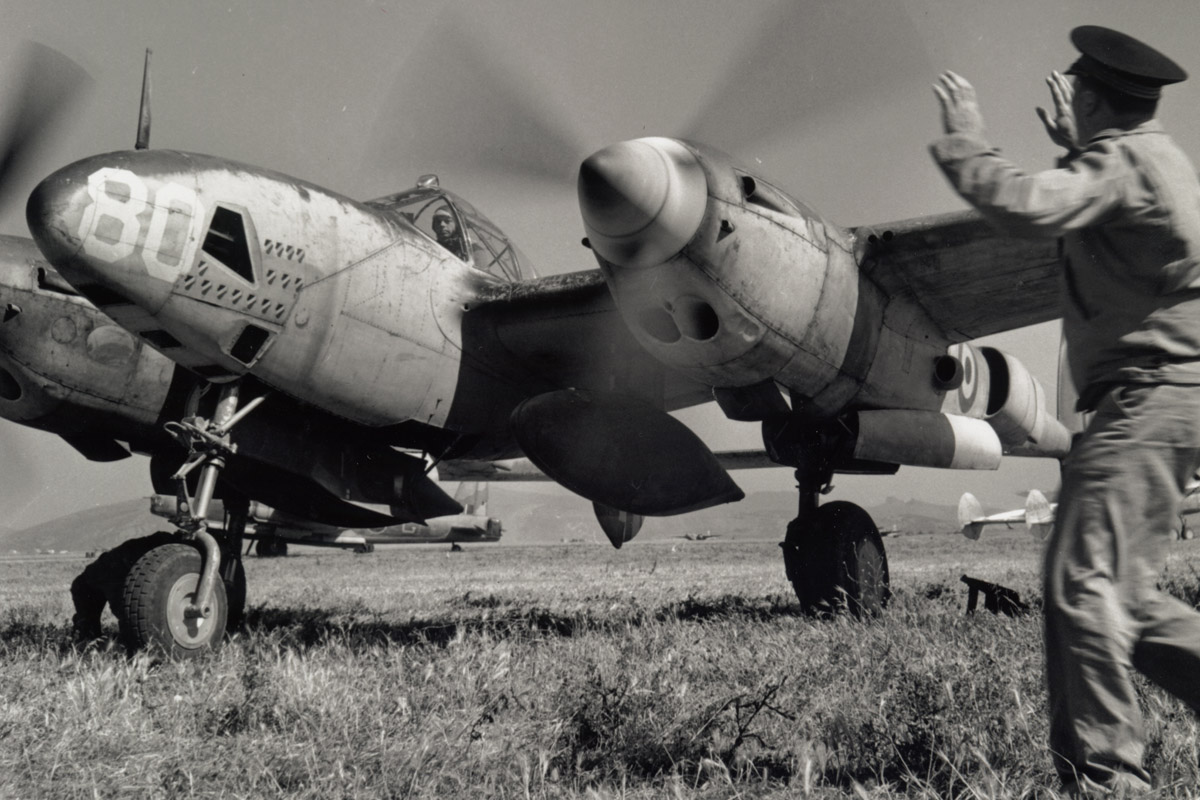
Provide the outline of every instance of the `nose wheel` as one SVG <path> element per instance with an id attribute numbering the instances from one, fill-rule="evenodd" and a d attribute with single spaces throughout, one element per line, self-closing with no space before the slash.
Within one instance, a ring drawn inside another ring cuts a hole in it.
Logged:
<path id="1" fill-rule="evenodd" d="M 159 546 L 150 551 L 135 564 L 125 582 L 123 601 L 125 620 L 122 630 L 126 645 L 131 651 L 154 647 L 175 658 L 191 658 L 206 650 L 214 650 L 220 647 L 226 628 L 230 609 L 224 581 L 217 581 L 212 588 L 207 616 L 194 610 L 201 581 L 202 561 L 199 549 L 189 544 L 179 542 Z"/>

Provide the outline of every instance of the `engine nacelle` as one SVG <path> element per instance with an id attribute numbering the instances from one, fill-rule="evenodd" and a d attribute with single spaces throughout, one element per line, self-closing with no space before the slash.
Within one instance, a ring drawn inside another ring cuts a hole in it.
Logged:
<path id="1" fill-rule="evenodd" d="M 1070 448 L 1071 434 L 1050 410 L 1046 390 L 1019 360 L 993 347 L 973 347 L 965 344 L 951 347 L 948 354 L 962 363 L 963 380 L 955 391 L 948 394 L 942 408 L 948 413 L 965 415 L 986 420 L 996 432 L 1005 453 L 1010 455 L 1063 457 Z"/>
<path id="2" fill-rule="evenodd" d="M 619 311 L 638 342 L 658 360 L 703 384 L 734 389 L 775 382 L 822 415 L 833 415 L 852 405 L 938 410 L 942 395 L 914 365 L 932 362 L 946 347 L 917 304 L 885 296 L 860 270 L 853 236 L 824 220 L 811 209 L 732 163 L 727 155 L 697 145 L 665 139 L 643 139 L 611 146 L 592 156 L 580 170 L 579 192 L 585 227 Z"/>

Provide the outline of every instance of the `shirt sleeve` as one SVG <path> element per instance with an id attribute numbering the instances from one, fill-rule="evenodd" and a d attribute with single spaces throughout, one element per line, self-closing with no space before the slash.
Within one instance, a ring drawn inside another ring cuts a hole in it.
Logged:
<path id="1" fill-rule="evenodd" d="M 1114 217 L 1122 205 L 1130 176 L 1128 164 L 1114 144 L 1105 140 L 1095 142 L 1061 168 L 1028 175 L 980 138 L 966 134 L 949 134 L 931 145 L 932 155 L 958 193 L 1001 229 L 1017 236 L 1055 238 L 1066 232 L 1103 223 Z"/>

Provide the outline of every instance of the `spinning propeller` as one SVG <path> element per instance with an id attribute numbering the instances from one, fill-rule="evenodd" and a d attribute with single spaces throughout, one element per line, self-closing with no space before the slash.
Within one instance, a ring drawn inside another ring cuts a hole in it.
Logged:
<path id="1" fill-rule="evenodd" d="M 370 158 L 374 164 L 393 164 L 399 155 L 420 170 L 489 171 L 562 182 L 573 180 L 581 160 L 609 140 L 586 121 L 606 115 L 604 106 L 585 105 L 589 87 L 554 85 L 542 65 L 513 66 L 524 50 L 513 56 L 502 52 L 497 40 L 480 37 L 478 22 L 452 10 L 439 14 L 398 68 L 395 88 L 382 106 Z M 703 142 L 749 159 L 754 149 L 788 134 L 800 135 L 815 122 L 840 114 L 839 124 L 855 125 L 857 110 L 898 87 L 924 86 L 935 72 L 918 29 L 901 4 L 856 0 L 831 5 L 787 1 L 769 8 L 756 28 L 735 45 L 736 53 L 724 58 L 728 70 L 676 125 L 659 126 L 649 119 L 629 133 L 673 136 Z M 573 30 L 572 36 L 619 38 L 615 24 L 603 22 L 595 30 Z M 705 51 L 702 44 L 683 54 L 701 69 L 721 54 Z M 621 98 L 622 85 L 605 86 L 604 98 Z M 637 81 L 655 81 L 658 75 L 640 74 Z M 663 48 L 663 59 L 678 54 Z"/>
<path id="2" fill-rule="evenodd" d="M 54 124 L 66 108 L 93 83 L 85 70 L 66 56 L 47 46 L 30 42 L 25 46 L 5 110 L 5 121 L 0 133 L 0 206 L 9 200 L 18 185 L 14 179 L 32 160 L 37 148 L 52 135 Z"/>

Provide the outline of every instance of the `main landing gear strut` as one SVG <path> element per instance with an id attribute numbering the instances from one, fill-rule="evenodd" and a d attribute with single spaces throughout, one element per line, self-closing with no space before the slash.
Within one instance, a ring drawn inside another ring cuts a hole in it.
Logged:
<path id="1" fill-rule="evenodd" d="M 208 529 L 207 516 L 221 468 L 235 449 L 229 439 L 229 430 L 266 398 L 259 396 L 238 410 L 239 383 L 223 384 L 211 420 L 198 415 L 167 424 L 167 430 L 189 450 L 186 462 L 172 477 L 177 486 L 178 514 L 171 521 L 178 527 L 175 541 L 152 548 L 134 563 L 125 580 L 120 622 L 123 641 L 131 651 L 155 646 L 169 656 L 188 658 L 220 647 L 226 629 L 240 624 L 245 602 L 245 576 L 239 556 L 250 504 L 244 499 L 226 501 L 227 523 L 219 541 Z M 187 476 L 198 467 L 200 471 L 194 499 L 188 497 Z"/>
<path id="2" fill-rule="evenodd" d="M 890 597 L 887 557 L 878 528 L 865 510 L 849 501 L 834 501 L 818 506 L 819 496 L 830 490 L 837 439 L 814 432 L 800 439 L 788 425 L 776 428 L 764 423 L 764 438 L 768 451 L 778 462 L 794 466 L 799 496 L 797 516 L 787 526 L 785 539 L 781 544 L 787 576 L 804 611 L 811 614 L 823 614 L 846 610 L 860 617 L 874 616 L 882 612 Z"/>

